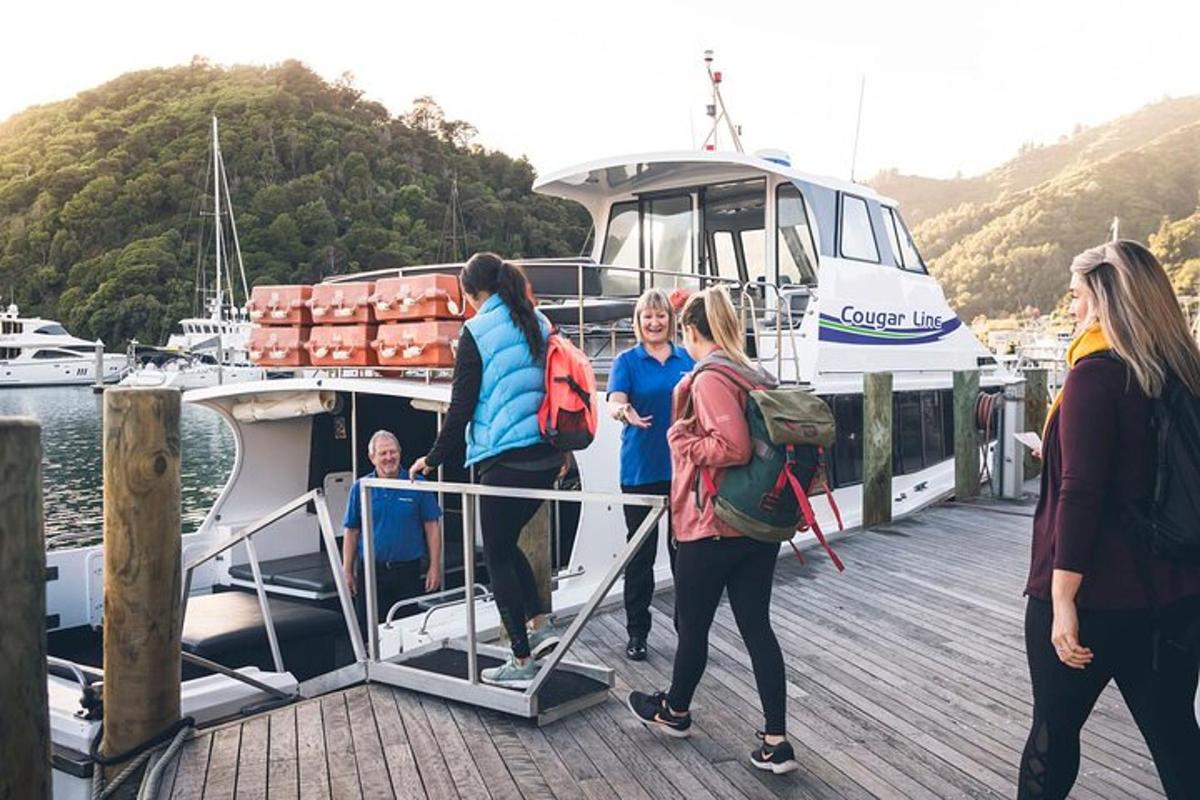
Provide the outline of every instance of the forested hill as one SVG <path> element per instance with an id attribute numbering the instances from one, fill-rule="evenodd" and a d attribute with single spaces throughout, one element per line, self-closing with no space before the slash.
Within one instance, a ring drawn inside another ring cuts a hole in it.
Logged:
<path id="1" fill-rule="evenodd" d="M 211 116 L 219 117 L 221 145 L 240 243 L 250 283 L 304 283 L 381 264 L 433 262 L 481 248 L 523 257 L 578 254 L 590 227 L 586 213 L 571 204 L 530 193 L 534 172 L 528 161 L 472 145 L 475 130 L 469 123 L 445 119 L 437 105 L 424 97 L 400 118 L 363 97 L 348 78 L 330 84 L 294 60 L 273 67 L 216 67 L 198 58 L 191 65 L 128 74 L 69 100 L 29 109 L 0 123 L 0 295 L 26 312 L 58 318 L 75 334 L 117 346 L 131 338 L 159 344 L 175 321 L 194 314 L 197 263 L 211 271 Z M 450 197 L 457 184 L 459 223 L 451 226 Z"/>
<path id="2" fill-rule="evenodd" d="M 985 175 L 964 179 L 938 180 L 883 172 L 870 182 L 881 192 L 898 200 L 918 244 L 960 315 L 969 320 L 980 314 L 996 317 L 1031 306 L 1047 312 L 1058 306 L 1068 286 L 1067 266 L 1076 252 L 1106 240 L 1114 216 L 1120 219 L 1120 236 L 1147 242 L 1162 261 L 1182 294 L 1200 294 L 1200 96 L 1162 101 L 1098 127 L 1077 130 L 1054 145 L 1022 147 L 1017 157 Z"/>

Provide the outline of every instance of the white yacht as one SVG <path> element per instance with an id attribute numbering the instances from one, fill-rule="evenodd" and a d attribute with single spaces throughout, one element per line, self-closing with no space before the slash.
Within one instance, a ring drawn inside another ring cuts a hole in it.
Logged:
<path id="1" fill-rule="evenodd" d="M 11 304 L 0 312 L 0 386 L 88 385 L 96 383 L 96 343 L 70 335 L 58 321 L 35 317 L 21 317 L 17 305 Z M 108 383 L 118 381 L 127 370 L 126 355 L 104 353 L 103 358 L 103 381 Z"/>

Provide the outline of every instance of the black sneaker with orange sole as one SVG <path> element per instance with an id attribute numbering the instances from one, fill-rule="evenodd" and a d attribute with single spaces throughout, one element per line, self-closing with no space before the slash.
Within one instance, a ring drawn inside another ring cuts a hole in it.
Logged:
<path id="1" fill-rule="evenodd" d="M 666 692 L 659 692 L 651 695 L 635 691 L 629 694 L 626 705 L 639 721 L 648 727 L 658 729 L 675 738 L 687 738 L 690 734 L 691 718 L 689 714 L 676 715 L 669 709 Z"/>
<path id="2" fill-rule="evenodd" d="M 778 775 L 789 773 L 797 769 L 798 765 L 792 745 L 787 741 L 772 745 L 766 743 L 762 732 L 756 734 L 762 741 L 761 746 L 750 754 L 751 763 L 757 768 L 772 772 Z"/>

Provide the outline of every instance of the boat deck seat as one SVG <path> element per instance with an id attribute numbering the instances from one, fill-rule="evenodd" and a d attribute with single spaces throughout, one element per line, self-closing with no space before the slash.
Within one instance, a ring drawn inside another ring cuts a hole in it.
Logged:
<path id="1" fill-rule="evenodd" d="M 243 591 L 230 591 L 189 597 L 182 636 L 183 650 L 229 667 L 256 666 L 263 669 L 273 669 L 266 630 L 257 594 Z M 345 638 L 345 623 L 341 613 L 302 602 L 271 597 L 269 605 L 285 667 L 300 679 L 332 669 L 337 658 L 337 641 Z"/>
<path id="2" fill-rule="evenodd" d="M 583 304 L 584 316 L 584 324 L 604 324 L 622 321 L 632 321 L 636 300 L 589 300 Z M 562 305 L 542 305 L 537 308 L 555 325 L 579 326 L 579 303 L 570 302 Z"/>
<path id="3" fill-rule="evenodd" d="M 327 556 L 322 552 L 313 552 L 299 555 L 261 561 L 260 568 L 265 584 L 313 592 L 319 594 L 336 594 L 336 587 Z M 251 565 L 248 562 L 230 567 L 229 574 L 233 578 L 253 583 L 254 577 Z"/>

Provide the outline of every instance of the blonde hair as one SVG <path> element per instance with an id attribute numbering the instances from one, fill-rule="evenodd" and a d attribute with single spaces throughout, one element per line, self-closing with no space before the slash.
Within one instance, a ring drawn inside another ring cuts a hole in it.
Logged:
<path id="1" fill-rule="evenodd" d="M 693 328 L 699 335 L 715 344 L 731 359 L 749 369 L 755 368 L 745 351 L 745 332 L 740 315 L 736 311 L 726 287 L 718 286 L 699 291 L 688 298 L 681 315 L 682 323 Z"/>
<path id="2" fill-rule="evenodd" d="M 640 295 L 636 303 L 633 315 L 634 332 L 637 341 L 641 343 L 644 339 L 641 318 L 642 312 L 648 309 L 654 309 L 664 311 L 668 317 L 668 324 L 669 338 L 673 338 L 675 334 L 676 316 L 674 307 L 671 305 L 669 297 L 663 289 L 655 287 L 648 289 Z"/>
<path id="3" fill-rule="evenodd" d="M 1110 346 L 1129 367 L 1135 379 L 1145 394 L 1155 398 L 1161 395 L 1168 373 L 1173 373 L 1194 394 L 1200 394 L 1200 353 L 1164 269 L 1152 253 L 1139 243 L 1127 239 L 1088 249 L 1072 260 L 1071 268 L 1094 298 L 1096 315 Z"/>

